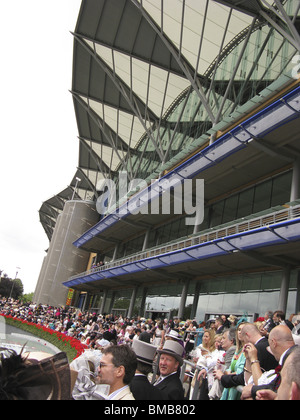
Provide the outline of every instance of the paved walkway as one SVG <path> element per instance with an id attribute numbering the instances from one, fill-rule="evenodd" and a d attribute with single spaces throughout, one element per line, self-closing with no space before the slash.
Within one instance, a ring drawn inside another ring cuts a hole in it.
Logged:
<path id="1" fill-rule="evenodd" d="M 46 352 L 50 354 L 55 354 L 61 352 L 55 346 L 31 334 L 19 329 L 6 324 L 4 318 L 0 316 L 0 347 L 4 347 L 12 349 L 19 353 L 25 344 L 25 351 L 42 351 Z"/>

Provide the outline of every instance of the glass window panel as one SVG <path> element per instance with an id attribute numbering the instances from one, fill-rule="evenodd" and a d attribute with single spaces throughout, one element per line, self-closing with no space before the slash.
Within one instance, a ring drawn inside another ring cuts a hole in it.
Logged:
<path id="1" fill-rule="evenodd" d="M 171 231 L 170 240 L 174 240 L 180 238 L 180 236 L 178 236 L 178 233 L 180 228 L 180 224 L 181 220 L 180 219 L 175 221 L 171 224 Z"/>
<path id="2" fill-rule="evenodd" d="M 198 230 L 201 231 L 209 228 L 209 212 L 210 210 L 207 206 L 204 211 L 204 220 L 202 224 L 201 225 Z"/>
<path id="3" fill-rule="evenodd" d="M 217 203 L 212 207 L 211 228 L 222 224 L 224 208 L 224 201 Z"/>
<path id="4" fill-rule="evenodd" d="M 239 202 L 237 216 L 238 219 L 244 217 L 253 213 L 253 207 L 254 193 L 254 189 L 250 189 L 240 193 L 239 198 Z"/>
<path id="5" fill-rule="evenodd" d="M 190 226 L 186 226 L 185 221 L 185 217 L 183 218 L 181 218 L 179 222 L 178 234 L 178 238 L 182 238 L 189 235 L 189 230 Z"/>
<path id="6" fill-rule="evenodd" d="M 258 275 L 247 276 L 246 274 L 243 278 L 241 291 L 257 290 L 260 290 L 261 286 L 261 275 L 260 274 Z"/>
<path id="7" fill-rule="evenodd" d="M 284 204 L 290 201 L 290 195 L 292 180 L 292 171 L 289 172 L 278 177 L 273 180 L 272 199 L 271 203 L 272 207 Z"/>
<path id="8" fill-rule="evenodd" d="M 243 290 L 242 286 L 243 284 L 243 277 L 235 277 L 226 280 L 226 284 L 225 287 L 224 292 L 229 293 L 234 293 Z"/>
<path id="9" fill-rule="evenodd" d="M 238 206 L 238 195 L 236 195 L 227 199 L 226 198 L 224 210 L 223 219 L 222 223 L 227 223 L 227 222 L 235 220 L 237 216 Z"/>
<path id="10" fill-rule="evenodd" d="M 266 209 L 267 209 L 271 208 L 271 204 L 272 184 L 272 180 L 271 180 L 259 185 L 257 185 L 255 189 L 255 195 L 254 202 L 253 213 L 257 213 Z"/>
<path id="11" fill-rule="evenodd" d="M 151 230 L 149 237 L 148 244 L 148 248 L 151 248 L 156 246 L 156 238 L 157 232 L 155 230 Z"/>
<path id="12" fill-rule="evenodd" d="M 223 303 L 223 307 L 222 309 L 224 313 L 231 314 L 237 314 L 235 315 L 241 314 L 242 316 L 243 312 L 240 308 L 240 294 L 236 294 L 230 293 L 232 294 L 228 294 L 224 295 Z"/>
<path id="13" fill-rule="evenodd" d="M 278 273 L 263 273 L 262 275 L 261 290 L 266 291 L 271 290 L 280 289 L 281 284 L 282 274 L 281 272 L 276 272 Z"/>

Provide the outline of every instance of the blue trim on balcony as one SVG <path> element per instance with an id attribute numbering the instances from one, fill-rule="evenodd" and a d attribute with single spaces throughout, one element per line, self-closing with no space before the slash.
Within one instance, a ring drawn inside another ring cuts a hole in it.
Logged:
<path id="1" fill-rule="evenodd" d="M 179 250 L 129 263 L 106 270 L 91 274 L 84 275 L 63 283 L 67 287 L 71 288 L 86 283 L 91 283 L 94 281 L 116 277 L 121 277 L 127 274 L 159 269 L 184 263 L 224 256 L 238 251 L 246 252 L 254 249 L 283 244 L 300 240 L 300 218 L 295 219 L 237 234 L 220 239 L 196 245 Z"/>

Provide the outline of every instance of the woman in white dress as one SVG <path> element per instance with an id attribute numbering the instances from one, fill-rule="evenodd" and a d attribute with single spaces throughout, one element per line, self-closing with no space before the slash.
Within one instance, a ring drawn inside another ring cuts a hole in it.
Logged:
<path id="1" fill-rule="evenodd" d="M 156 328 L 153 335 L 153 339 L 152 344 L 158 348 L 162 348 L 164 341 L 165 332 L 163 327 L 163 323 L 159 323 Z"/>

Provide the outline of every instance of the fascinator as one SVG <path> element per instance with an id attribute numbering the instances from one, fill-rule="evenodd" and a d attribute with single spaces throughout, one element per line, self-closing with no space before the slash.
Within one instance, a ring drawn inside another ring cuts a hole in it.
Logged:
<path id="1" fill-rule="evenodd" d="M 59 353 L 53 356 L 47 357 L 41 360 L 40 357 L 31 358 L 30 352 L 26 358 L 21 354 L 17 354 L 15 351 L 4 348 L 0 348 L 0 400 L 67 400 L 71 399 L 71 380 L 70 369 L 67 357 L 65 353 Z"/>

